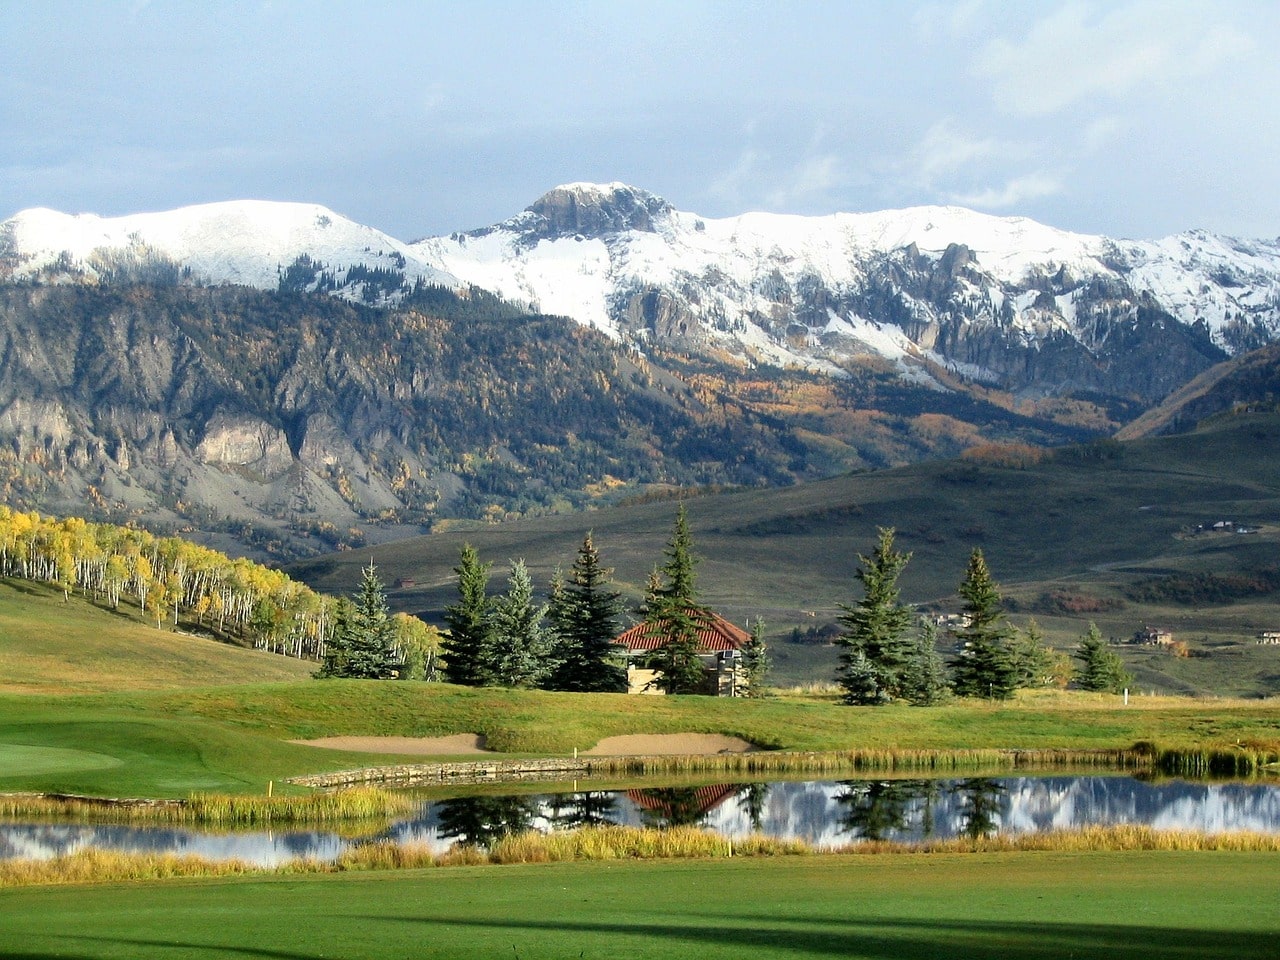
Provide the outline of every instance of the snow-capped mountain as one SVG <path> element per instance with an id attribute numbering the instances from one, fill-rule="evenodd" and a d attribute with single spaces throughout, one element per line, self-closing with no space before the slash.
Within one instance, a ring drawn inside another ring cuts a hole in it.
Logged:
<path id="1" fill-rule="evenodd" d="M 604 185 L 577 183 L 554 188 L 520 214 L 492 227 L 417 242 L 412 249 L 454 276 L 544 312 L 563 313 L 626 340 L 671 339 L 717 347 L 763 362 L 827 366 L 867 354 L 888 358 L 908 373 L 925 361 L 1006 386 L 1034 390 L 1036 377 L 1059 381 L 1056 388 L 1096 387 L 1090 366 L 1110 374 L 1117 358 L 1107 346 L 1117 324 L 1148 328 L 1159 340 L 1166 320 L 1200 333 L 1192 353 L 1232 351 L 1273 339 L 1280 330 L 1280 241 L 1239 241 L 1197 231 L 1155 241 L 1124 241 L 1065 232 L 1019 217 L 995 217 L 956 207 L 920 207 L 895 211 L 810 217 L 755 213 L 719 220 L 679 211 L 659 197 L 620 183 Z M 1158 379 L 1138 391 L 1157 394 L 1171 386 Z M 1173 361 L 1180 374 L 1204 363 Z M 1134 349 L 1132 331 L 1123 339 L 1127 350 Z"/>
<path id="2" fill-rule="evenodd" d="M 257 201 L 236 201 L 193 206 L 166 212 L 107 218 L 86 214 L 73 216 L 46 209 L 26 210 L 0 225 L 0 279 L 7 268 L 13 278 L 78 276 L 91 280 L 155 280 L 175 276 L 206 284 L 239 284 L 264 289 L 322 289 L 352 299 L 381 302 L 394 298 L 401 286 L 419 281 L 456 288 L 457 280 L 424 262 L 405 244 L 373 228 L 358 224 L 316 204 Z"/>
<path id="3" fill-rule="evenodd" d="M 496 225 L 407 244 L 315 205 L 253 201 L 223 203 L 111 219 L 30 209 L 0 225 L 0 278 L 162 279 L 325 292 L 369 304 L 394 305 L 417 284 L 479 287 L 543 313 L 565 315 L 631 344 L 662 343 L 736 356 L 751 362 L 834 371 L 872 359 L 917 382 L 942 387 L 956 376 L 1032 396 L 1096 392 L 1154 403 L 1222 357 L 1280 336 L 1280 240 L 1247 242 L 1196 231 L 1149 242 L 1068 233 L 1021 217 L 995 217 L 952 206 L 814 217 L 754 213 L 718 220 L 680 211 L 658 196 L 624 184 L 573 183 L 554 188 L 519 214 Z"/>

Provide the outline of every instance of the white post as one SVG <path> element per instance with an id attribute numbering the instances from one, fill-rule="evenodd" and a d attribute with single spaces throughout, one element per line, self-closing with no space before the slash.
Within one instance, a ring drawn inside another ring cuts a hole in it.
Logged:
<path id="1" fill-rule="evenodd" d="M 1128 706 L 1129 698 L 1129 692 L 1128 688 L 1124 688 L 1124 705 Z"/>

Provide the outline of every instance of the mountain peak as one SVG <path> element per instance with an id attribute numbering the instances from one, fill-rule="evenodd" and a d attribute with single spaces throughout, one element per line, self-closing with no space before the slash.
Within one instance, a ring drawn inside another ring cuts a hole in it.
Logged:
<path id="1" fill-rule="evenodd" d="M 662 198 L 643 190 L 618 182 L 603 184 L 576 182 L 554 187 L 525 210 L 538 218 L 531 232 L 540 238 L 553 238 L 579 235 L 600 236 L 628 231 L 655 232 L 656 226 L 667 218 L 674 208 Z"/>

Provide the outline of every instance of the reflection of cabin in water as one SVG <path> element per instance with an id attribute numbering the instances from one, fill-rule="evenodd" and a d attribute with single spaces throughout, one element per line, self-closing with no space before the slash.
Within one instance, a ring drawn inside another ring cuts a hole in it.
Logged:
<path id="1" fill-rule="evenodd" d="M 697 637 L 697 652 L 706 674 L 704 693 L 719 696 L 739 696 L 746 693 L 745 677 L 742 668 L 742 651 L 750 641 L 749 634 L 717 614 L 707 611 L 707 615 L 700 621 Z M 669 638 L 642 622 L 626 630 L 614 642 L 626 648 L 628 663 L 628 693 L 662 693 L 656 682 L 659 672 L 648 666 L 655 653 L 669 642 Z"/>
<path id="2" fill-rule="evenodd" d="M 668 825 L 685 825 L 699 822 L 702 818 L 739 792 L 741 785 L 722 784 L 680 788 L 638 789 L 628 790 L 625 795 L 638 809 L 651 816 L 660 818 Z"/>
<path id="3" fill-rule="evenodd" d="M 1146 626 L 1134 633 L 1133 642 L 1137 644 L 1161 646 L 1171 645 L 1173 641 L 1173 636 L 1171 632 L 1165 629 Z"/>

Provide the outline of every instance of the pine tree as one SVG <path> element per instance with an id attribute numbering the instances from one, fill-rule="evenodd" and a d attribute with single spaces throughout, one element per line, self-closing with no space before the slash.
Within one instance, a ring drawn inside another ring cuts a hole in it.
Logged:
<path id="1" fill-rule="evenodd" d="M 588 692 L 627 692 L 627 668 L 620 660 L 614 641 L 619 633 L 618 618 L 622 610 L 621 593 L 609 588 L 612 570 L 602 566 L 591 532 L 587 532 L 578 553 L 568 584 L 559 576 L 553 581 L 548 614 L 556 635 L 556 643 L 553 656 L 557 665 L 547 684 L 551 689 Z"/>
<path id="2" fill-rule="evenodd" d="M 1015 673 L 1016 683 L 1019 688 L 1036 688 L 1049 686 L 1053 683 L 1055 660 L 1054 651 L 1048 647 L 1036 621 L 1031 619 L 1024 630 L 1015 630 L 1011 637 L 1009 647 Z"/>
<path id="3" fill-rule="evenodd" d="M 706 685 L 706 672 L 699 656 L 698 634 L 703 623 L 710 618 L 709 612 L 699 605 L 696 590 L 696 562 L 684 504 L 678 511 L 673 536 L 664 553 L 667 558 L 646 602 L 645 621 L 648 633 L 666 641 L 653 654 L 649 665 L 659 674 L 655 684 L 667 694 L 700 692 Z"/>
<path id="4" fill-rule="evenodd" d="M 962 609 L 968 622 L 957 634 L 961 647 L 960 654 L 952 663 L 953 689 L 960 696 L 1008 699 L 1017 687 L 1015 666 L 1008 647 L 1009 629 L 1005 621 L 999 588 L 992 578 L 981 550 L 975 548 L 971 554 L 965 578 L 958 591 L 964 602 Z"/>
<path id="5" fill-rule="evenodd" d="M 1075 656 L 1083 663 L 1075 675 L 1076 682 L 1085 690 L 1118 693 L 1132 685 L 1134 677 L 1125 667 L 1120 657 L 1110 649 L 1094 623 L 1090 623 L 1089 631 L 1082 636 Z"/>
<path id="6" fill-rule="evenodd" d="M 315 674 L 315 678 L 337 678 L 349 676 L 348 669 L 349 648 L 348 627 L 351 617 L 351 603 L 346 597 L 338 598 L 335 608 L 332 633 L 326 644 L 320 667 Z"/>
<path id="7" fill-rule="evenodd" d="M 928 706 L 943 702 L 949 694 L 949 683 L 943 662 L 936 645 L 936 628 L 932 622 L 924 621 L 916 635 L 912 655 L 903 674 L 902 696 L 913 705 Z"/>
<path id="8" fill-rule="evenodd" d="M 484 673 L 489 684 L 510 687 L 532 687 L 537 685 L 552 667 L 550 657 L 553 635 L 544 627 L 547 606 L 534 604 L 532 582 L 523 559 L 512 562 L 507 593 L 495 600 L 489 619 L 482 655 Z"/>
<path id="9" fill-rule="evenodd" d="M 876 547 L 870 557 L 859 555 L 860 566 L 854 575 L 864 589 L 864 597 L 854 605 L 840 605 L 844 612 L 838 619 L 846 628 L 839 641 L 843 647 L 837 679 L 844 691 L 844 702 L 851 704 L 868 704 L 881 703 L 903 696 L 903 675 L 910 661 L 912 645 L 907 633 L 911 619 L 910 611 L 899 602 L 898 578 L 911 556 L 893 549 L 894 529 L 880 528 Z M 863 660 L 870 666 L 873 683 L 869 684 Z"/>
<path id="10" fill-rule="evenodd" d="M 363 569 L 360 589 L 354 596 L 347 623 L 347 677 L 385 680 L 395 675 L 399 663 L 395 651 L 395 630 L 387 605 L 384 587 L 371 560 L 368 567 Z"/>
<path id="11" fill-rule="evenodd" d="M 489 565 L 481 563 L 477 551 L 468 543 L 461 550 L 459 567 L 453 568 L 458 577 L 458 602 L 445 608 L 444 619 L 448 629 L 448 636 L 443 646 L 445 660 L 444 671 L 446 679 L 452 683 L 477 687 L 485 682 L 482 655 L 486 640 L 490 602 L 487 595 Z"/>
<path id="12" fill-rule="evenodd" d="M 750 640 L 742 651 L 743 671 L 746 688 L 746 696 L 752 698 L 762 698 L 765 694 L 765 682 L 771 663 L 764 637 L 764 621 L 758 618 L 750 633 Z"/>

